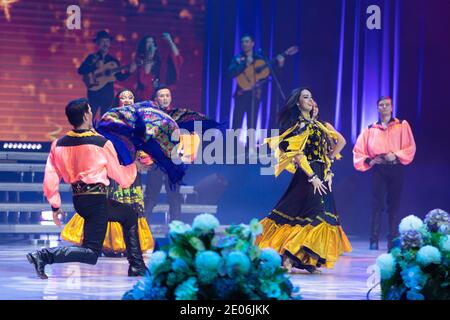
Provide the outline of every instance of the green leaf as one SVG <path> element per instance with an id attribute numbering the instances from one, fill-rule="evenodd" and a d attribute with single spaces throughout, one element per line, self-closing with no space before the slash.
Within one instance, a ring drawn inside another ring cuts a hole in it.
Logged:
<path id="1" fill-rule="evenodd" d="M 193 238 L 189 239 L 189 243 L 192 247 L 198 251 L 203 251 L 205 250 L 205 246 L 203 242 L 198 238 L 196 237 L 191 237 Z"/>
<path id="2" fill-rule="evenodd" d="M 174 259 L 178 258 L 182 258 L 186 256 L 186 252 L 185 251 L 182 247 L 174 245 L 175 246 L 170 247 L 168 254 L 169 256 L 170 257 Z"/>

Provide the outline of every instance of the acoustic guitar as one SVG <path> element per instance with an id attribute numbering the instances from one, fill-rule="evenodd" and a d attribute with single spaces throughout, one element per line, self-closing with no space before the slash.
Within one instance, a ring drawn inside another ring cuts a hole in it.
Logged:
<path id="1" fill-rule="evenodd" d="M 119 67 L 117 63 L 113 61 L 111 61 L 105 64 L 100 60 L 100 64 L 96 70 L 90 73 L 83 75 L 83 81 L 89 91 L 98 91 L 103 88 L 107 84 L 116 81 L 115 74 L 122 71 L 122 70 L 129 69 L 131 64 Z M 147 60 L 143 60 L 135 64 L 138 66 L 151 62 Z"/>
<path id="2" fill-rule="evenodd" d="M 242 91 L 248 91 L 253 89 L 260 81 L 265 79 L 269 77 L 270 73 L 269 64 L 271 65 L 277 62 L 276 58 L 269 61 L 266 61 L 262 59 L 255 59 L 253 63 L 246 67 L 244 71 L 239 74 L 236 78 L 238 84 Z M 298 51 L 298 46 L 292 46 L 280 54 L 285 57 L 295 55 Z"/>

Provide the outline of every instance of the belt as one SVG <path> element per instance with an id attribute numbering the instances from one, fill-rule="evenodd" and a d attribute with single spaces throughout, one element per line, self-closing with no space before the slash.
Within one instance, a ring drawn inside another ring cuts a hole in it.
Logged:
<path id="1" fill-rule="evenodd" d="M 395 161 L 389 161 L 391 162 L 385 161 L 380 164 L 382 165 L 396 165 L 401 163 L 397 160 L 393 160 Z"/>
<path id="2" fill-rule="evenodd" d="M 83 195 L 102 194 L 106 194 L 107 192 L 107 188 L 104 184 L 100 183 L 91 184 L 87 184 L 83 182 L 76 182 L 76 183 L 71 184 L 72 188 L 73 195 Z"/>

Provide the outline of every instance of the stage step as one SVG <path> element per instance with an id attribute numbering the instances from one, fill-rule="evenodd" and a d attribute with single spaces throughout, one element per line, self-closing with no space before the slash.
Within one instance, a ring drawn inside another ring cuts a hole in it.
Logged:
<path id="1" fill-rule="evenodd" d="M 41 164 L 15 163 L 0 163 L 0 171 L 3 172 L 44 172 L 45 170 L 45 164 Z"/>
<path id="2" fill-rule="evenodd" d="M 11 192 L 42 192 L 42 183 L 24 183 L 17 182 L 15 183 L 0 183 L 0 191 Z M 193 194 L 195 193 L 194 186 L 180 186 L 180 193 L 184 195 Z M 71 192 L 71 186 L 63 183 L 64 184 L 60 184 L 60 192 Z M 164 184 L 161 189 L 161 193 L 166 194 L 166 190 Z M 144 184 L 143 188 L 145 192 L 145 185 Z"/>
<path id="3" fill-rule="evenodd" d="M 14 152 L 2 151 L 4 152 L 0 152 L 0 160 L 14 160 L 33 161 L 46 161 L 48 156 L 48 152 Z M 1 167 L 4 164 L 0 164 Z"/>
<path id="4" fill-rule="evenodd" d="M 0 203 L 0 212 L 38 212 L 51 210 L 49 204 L 45 203 Z M 217 213 L 217 206 L 215 205 L 184 204 L 181 204 L 181 213 L 186 214 L 200 214 L 204 213 L 215 214 Z M 169 210 L 169 204 L 159 204 L 154 207 L 153 213 L 167 213 Z M 61 208 L 67 212 L 74 212 L 73 204 L 62 204 Z"/>
<path id="5" fill-rule="evenodd" d="M 62 232 L 62 227 L 58 227 L 52 223 L 48 225 L 31 224 L 13 225 L 0 225 L 0 235 L 12 234 L 45 235 L 58 235 Z M 151 224 L 149 226 L 151 231 L 154 238 L 162 238 L 166 237 L 169 231 L 168 225 L 157 225 Z M 220 225 L 215 231 L 220 234 L 224 233 L 226 229 L 230 225 Z"/>

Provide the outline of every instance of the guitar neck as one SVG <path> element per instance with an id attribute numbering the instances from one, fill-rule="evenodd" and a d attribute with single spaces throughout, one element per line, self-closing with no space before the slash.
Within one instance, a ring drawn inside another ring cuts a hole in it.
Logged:
<path id="1" fill-rule="evenodd" d="M 273 64 L 277 62 L 277 57 L 273 58 L 268 62 L 271 64 Z M 287 53 L 285 52 L 282 53 L 278 55 L 282 55 L 280 56 L 285 57 L 287 56 Z"/>
<path id="2" fill-rule="evenodd" d="M 121 71 L 130 67 L 130 64 L 129 64 L 127 65 L 126 65 L 115 68 L 108 70 L 112 73 L 115 73 Z"/>
<path id="3" fill-rule="evenodd" d="M 266 61 L 266 63 L 264 65 L 257 68 L 256 67 L 256 72 L 260 72 L 261 71 L 265 68 L 270 66 L 276 63 L 277 62 L 277 58 L 276 57 L 274 58 L 270 59 L 272 60 Z M 280 55 L 284 57 L 288 55 L 284 52 L 280 54 Z"/>
<path id="4" fill-rule="evenodd" d="M 128 65 L 121 66 L 110 70 L 110 72 L 115 73 L 128 68 L 132 65 L 130 64 L 126 64 Z M 138 67 L 147 63 L 151 61 L 148 60 L 146 60 L 136 63 L 137 68 Z"/>

